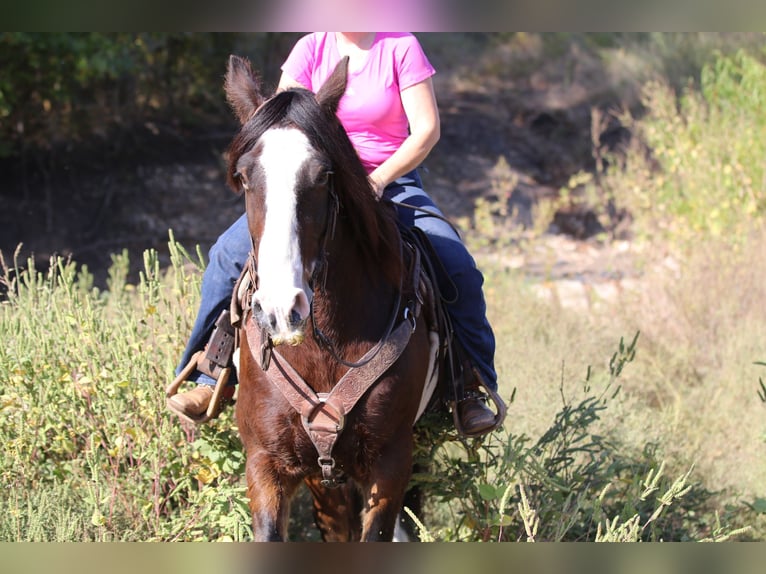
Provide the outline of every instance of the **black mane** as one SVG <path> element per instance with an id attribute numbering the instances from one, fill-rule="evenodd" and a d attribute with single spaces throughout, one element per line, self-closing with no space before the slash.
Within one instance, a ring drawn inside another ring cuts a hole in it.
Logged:
<path id="1" fill-rule="evenodd" d="M 234 138 L 228 149 L 228 165 L 227 180 L 232 189 L 238 190 L 236 179 L 237 160 L 251 149 L 265 132 L 274 127 L 294 127 L 304 133 L 313 147 L 330 159 L 333 171 L 334 185 L 340 203 L 339 224 L 348 226 L 355 242 L 364 251 L 365 261 L 373 265 L 399 257 L 398 246 L 391 228 L 395 229 L 395 211 L 383 206 L 375 197 L 364 168 L 342 125 L 335 115 L 327 113 L 318 103 L 313 93 L 299 87 L 280 92 L 265 102 Z"/>

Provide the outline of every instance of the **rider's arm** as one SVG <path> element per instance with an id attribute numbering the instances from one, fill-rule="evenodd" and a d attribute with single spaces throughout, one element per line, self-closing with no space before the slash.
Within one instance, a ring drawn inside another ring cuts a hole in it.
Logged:
<path id="1" fill-rule="evenodd" d="M 292 88 L 306 88 L 306 87 L 286 73 L 282 72 L 279 83 L 277 88 L 277 92 Z"/>
<path id="2" fill-rule="evenodd" d="M 398 150 L 372 172 L 369 177 L 380 197 L 385 186 L 419 166 L 439 140 L 440 134 L 440 120 L 432 80 L 428 78 L 401 91 L 401 100 L 409 124 L 410 134 L 403 142 Z"/>

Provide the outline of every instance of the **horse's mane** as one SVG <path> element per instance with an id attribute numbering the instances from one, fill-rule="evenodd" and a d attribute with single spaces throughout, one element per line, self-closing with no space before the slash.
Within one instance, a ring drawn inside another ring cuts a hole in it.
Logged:
<path id="1" fill-rule="evenodd" d="M 228 161 L 227 182 L 232 189 L 238 189 L 236 182 L 237 160 L 251 149 L 265 132 L 272 127 L 295 127 L 305 134 L 313 146 L 331 158 L 334 174 L 334 187 L 340 202 L 339 225 L 346 225 L 351 232 L 353 241 L 363 252 L 362 262 L 380 270 L 381 263 L 387 261 L 399 261 L 399 247 L 394 233 L 396 217 L 395 210 L 390 206 L 381 204 L 375 197 L 365 170 L 342 125 L 337 118 L 321 108 L 312 92 L 298 87 L 280 92 L 265 102 L 234 138 L 228 149 Z M 399 266 L 385 270 L 389 280 L 395 281 L 398 276 Z"/>

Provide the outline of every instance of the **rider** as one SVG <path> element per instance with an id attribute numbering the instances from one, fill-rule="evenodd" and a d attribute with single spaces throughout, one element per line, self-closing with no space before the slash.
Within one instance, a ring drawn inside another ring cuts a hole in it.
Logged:
<path id="1" fill-rule="evenodd" d="M 278 90 L 300 87 L 317 92 L 343 56 L 349 56 L 347 87 L 337 114 L 369 175 L 376 196 L 423 208 L 417 211 L 397 206 L 398 216 L 404 224 L 422 229 L 427 235 L 458 292 L 457 299 L 447 306 L 455 334 L 468 356 L 473 368 L 466 383 L 466 397 L 457 404 L 457 413 L 464 431 L 469 437 L 492 431 L 496 424 L 495 415 L 484 403 L 478 390 L 477 376 L 493 391 L 497 391 L 497 377 L 494 365 L 495 338 L 486 316 L 486 306 L 482 290 L 483 276 L 456 232 L 443 218 L 429 216 L 427 211 L 443 215 L 424 191 L 416 169 L 438 141 L 440 134 L 439 116 L 431 77 L 435 72 L 415 36 L 405 33 L 329 33 L 310 33 L 299 40 L 283 65 Z M 233 288 L 251 247 L 246 218 L 245 214 L 221 235 L 209 253 L 209 262 L 202 279 L 200 310 L 176 374 L 190 362 L 194 353 L 205 346 L 221 311 L 228 308 Z M 195 389 L 169 397 L 167 406 L 181 415 L 196 416 L 206 411 L 213 393 L 214 378 L 195 370 L 186 379 L 198 383 Z"/>

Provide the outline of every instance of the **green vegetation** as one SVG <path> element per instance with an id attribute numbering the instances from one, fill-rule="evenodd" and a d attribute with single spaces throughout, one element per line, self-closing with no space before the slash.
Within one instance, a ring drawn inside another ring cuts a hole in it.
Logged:
<path id="1" fill-rule="evenodd" d="M 674 92 L 669 82 L 651 81 L 644 88 L 645 114 L 629 121 L 635 138 L 625 154 L 608 156 L 603 173 L 577 173 L 555 201 L 537 205 L 538 213 L 548 213 L 563 202 L 580 202 L 606 214 L 608 202 L 631 213 L 632 255 L 642 273 L 636 284 L 627 285 L 617 300 L 603 308 L 593 307 L 587 317 L 558 307 L 556 303 L 531 302 L 523 297 L 524 287 L 496 289 L 495 283 L 513 282 L 513 272 L 502 270 L 502 260 L 490 254 L 481 266 L 494 270 L 489 289 L 492 306 L 507 311 L 495 318 L 502 339 L 516 340 L 517 348 L 507 350 L 516 360 L 501 358 L 501 369 L 517 387 L 517 401 L 535 409 L 534 420 L 550 420 L 555 360 L 584 369 L 596 363 L 614 335 L 641 330 L 636 359 L 621 378 L 621 393 L 601 418 L 611 421 L 609 439 L 618 441 L 622 465 L 628 461 L 639 477 L 637 452 L 663 462 L 666 475 L 682 478 L 692 489 L 672 505 L 686 517 L 678 536 L 719 539 L 721 523 L 731 528 L 751 527 L 743 536 L 764 539 L 763 495 L 766 477 L 762 454 L 765 434 L 763 404 L 757 393 L 762 376 L 766 296 L 762 260 L 766 239 L 763 230 L 766 183 L 763 170 L 763 98 L 766 88 L 766 69 L 761 58 L 742 51 L 716 55 L 701 68 L 699 88 L 693 82 Z M 502 206 L 482 201 L 474 218 L 477 245 L 496 249 L 535 249 L 535 235 L 504 227 Z M 611 528 L 608 538 L 634 533 L 636 523 Z M 523 417 L 509 428 L 529 428 L 529 414 L 512 410 Z M 544 351 L 529 337 L 546 339 Z M 552 512 L 550 506 L 533 507 L 534 512 Z M 607 233 L 593 241 L 609 241 Z"/>
<path id="2" fill-rule="evenodd" d="M 575 389 L 572 397 L 563 380 L 560 387 L 561 405 L 550 427 L 533 442 L 529 436 L 511 432 L 466 446 L 465 450 L 446 448 L 433 449 L 428 455 L 435 460 L 436 471 L 416 477 L 433 498 L 448 502 L 444 507 L 436 506 L 433 513 L 448 515 L 447 527 L 437 533 L 439 538 L 472 540 L 585 541 L 690 540 L 731 536 L 715 531 L 705 513 L 694 519 L 690 514 L 709 505 L 711 494 L 696 484 L 689 483 L 690 470 L 672 482 L 663 473 L 665 465 L 657 460 L 657 445 L 647 443 L 639 453 L 625 446 L 613 430 L 597 429 L 604 413 L 619 393 L 617 382 L 624 367 L 635 359 L 638 338 L 638 334 L 629 345 L 621 341 L 608 366 L 608 374 L 598 375 L 588 369 L 581 389 Z"/>
<path id="3" fill-rule="evenodd" d="M 93 289 L 88 272 L 58 259 L 48 271 L 6 269 L 4 281 L 9 285 L 9 300 L 0 305 L 0 328 L 5 335 L 0 357 L 0 439 L 6 446 L 0 454 L 0 470 L 7 494 L 0 501 L 0 540 L 236 540 L 249 538 L 241 449 L 230 412 L 188 436 L 165 409 L 163 391 L 196 308 L 200 264 L 172 242 L 173 266 L 161 273 L 153 253 L 147 253 L 140 283 L 125 284 L 126 257 L 115 257 L 108 291 Z M 423 534 L 438 540 L 687 540 L 722 539 L 750 526 L 745 535 L 762 539 L 758 514 L 728 494 L 711 492 L 722 484 L 721 479 L 709 482 L 700 469 L 726 474 L 732 461 L 724 468 L 675 436 L 680 432 L 697 441 L 720 424 L 721 441 L 751 440 L 747 432 L 732 438 L 725 414 L 714 412 L 722 405 L 659 403 L 652 391 L 671 380 L 655 363 L 671 351 L 657 331 L 647 345 L 643 334 L 605 354 L 616 342 L 606 328 L 596 335 L 578 318 L 534 298 L 522 279 L 496 268 L 487 277 L 497 307 L 512 310 L 503 318 L 493 317 L 498 328 L 504 396 L 516 391 L 505 430 L 483 442 L 445 442 L 451 432 L 433 426 L 433 471 L 417 477 L 429 494 Z M 681 356 L 667 362 L 679 393 L 687 385 L 691 398 L 701 394 L 697 373 L 679 371 Z M 733 391 L 724 412 L 735 412 L 738 405 Z M 313 535 L 304 522 L 292 530 Z M 299 505 L 295 521 L 309 520 Z M 608 359 L 606 369 L 587 367 Z M 675 419 L 675 429 L 664 430 Z M 739 477 L 728 475 L 735 486 Z"/>
<path id="4" fill-rule="evenodd" d="M 755 226 L 760 224 L 766 209 L 766 173 L 763 160 L 766 155 L 766 144 L 762 134 L 766 132 L 766 65 L 743 50 L 731 57 L 720 57 L 702 67 L 700 88 L 686 87 L 679 96 L 664 82 L 651 82 L 644 87 L 644 103 L 649 113 L 638 122 L 633 122 L 634 130 L 650 151 L 634 146 L 627 160 L 627 174 L 615 171 L 605 184 L 618 203 L 627 207 L 637 220 L 641 231 L 660 239 L 695 241 L 699 235 L 740 240 Z"/>
<path id="5" fill-rule="evenodd" d="M 646 75 L 640 116 L 624 117 L 635 137 L 624 154 L 607 157 L 603 172 L 576 174 L 562 199 L 592 203 L 605 214 L 608 203 L 629 211 L 641 277 L 615 301 L 583 315 L 536 296 L 531 281 L 493 255 L 506 248 L 533 249 L 541 229 L 520 233 L 503 225 L 508 213 L 486 199 L 478 205 L 471 241 L 478 246 L 492 321 L 498 338 L 497 366 L 504 398 L 513 396 L 505 429 L 482 442 L 458 442 L 439 420 L 426 427 L 422 454 L 433 461 L 431 472 L 414 477 L 430 495 L 421 522 L 423 540 L 766 540 L 766 426 L 763 343 L 766 339 L 766 283 L 763 278 L 766 143 L 766 69 L 758 52 L 682 50 L 683 62 L 672 63 L 671 41 L 681 46 L 680 36 L 616 37 L 587 35 L 582 45 L 616 52 L 628 41 L 650 42 L 666 69 L 694 70 L 691 82 L 661 81 Z M 146 251 L 139 281 L 129 283 L 127 254 L 115 255 L 106 290 L 95 288 L 90 273 L 72 262 L 54 258 L 49 269 L 36 269 L 32 261 L 3 262 L 1 288 L 6 292 L 0 306 L 0 477 L 5 487 L 0 500 L 0 540 L 242 540 L 250 536 L 243 475 L 243 456 L 231 412 L 188 435 L 164 408 L 164 392 L 197 307 L 202 256 L 188 254 L 170 235 L 171 267 L 161 270 L 156 252 Z M 555 53 L 563 38 L 512 37 L 516 49 L 541 55 Z M 292 532 L 312 536 L 302 504 L 297 505 Z M 496 195 L 505 198 L 514 179 L 499 177 Z M 551 205 L 539 204 L 540 213 L 552 213 Z"/>
<path id="6" fill-rule="evenodd" d="M 164 384 L 171 374 L 179 352 L 179 333 L 189 331 L 198 300 L 200 258 L 190 265 L 189 255 L 172 242 L 173 266 L 168 272 L 161 272 L 155 252 L 147 252 L 139 285 L 126 284 L 127 256 L 114 257 L 107 292 L 94 289 L 89 272 L 61 259 L 54 260 L 49 270 L 37 271 L 31 262 L 22 273 L 17 266 L 5 269 L 4 280 L 9 289 L 9 299 L 0 305 L 0 330 L 4 336 L 0 350 L 0 437 L 5 445 L 0 456 L 0 475 L 7 489 L 0 499 L 0 539 L 33 541 L 246 539 L 249 521 L 239 479 L 244 458 L 229 414 L 196 437 L 188 437 L 164 409 Z"/>
<path id="7" fill-rule="evenodd" d="M 201 124 L 229 122 L 230 115 L 223 96 L 221 79 L 229 53 L 247 54 L 264 74 L 275 75 L 286 45 L 294 39 L 295 34 L 95 33 L 38 33 L 4 32 L 0 34 L 0 66 L 4 70 L 0 82 L 0 157 L 39 154 L 67 143 L 103 143 L 107 133 L 118 131 L 121 136 L 150 122 L 157 122 L 151 129 L 182 129 Z"/>

